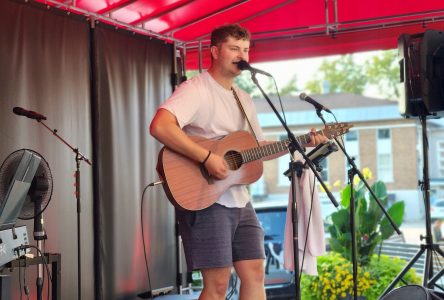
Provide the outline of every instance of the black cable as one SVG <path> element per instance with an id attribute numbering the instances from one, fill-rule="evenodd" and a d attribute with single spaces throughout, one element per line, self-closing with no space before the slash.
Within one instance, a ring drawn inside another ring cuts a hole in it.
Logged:
<path id="1" fill-rule="evenodd" d="M 439 269 L 443 269 L 443 265 L 440 259 L 439 260 L 439 256 L 442 256 L 435 250 L 433 250 L 433 254 L 432 256 L 433 260 L 435 260 L 436 263 L 439 267 Z M 440 280 L 441 284 L 442 284 L 443 277 L 441 276 L 439 280 Z M 432 269 L 434 269 L 434 267 L 435 263 L 433 262 L 432 263 Z M 434 273 L 434 270 L 433 271 Z"/>
<path id="2" fill-rule="evenodd" d="M 45 257 L 39 248 L 33 245 L 24 245 L 14 248 L 14 251 L 18 252 L 19 254 L 20 250 L 25 250 L 29 248 L 32 248 L 37 250 L 38 254 L 40 254 L 41 257 L 44 265 L 46 269 L 48 276 L 49 280 L 52 281 L 52 277 L 49 271 L 49 268 Z M 44 282 L 43 283 L 44 285 Z"/>
<path id="3" fill-rule="evenodd" d="M 144 195 L 146 191 L 149 187 L 153 187 L 161 182 L 152 182 L 145 187 L 142 194 L 141 201 L 141 207 L 140 211 L 141 215 L 140 214 L 141 224 L 141 232 L 143 245 L 143 249 L 145 262 L 149 287 L 149 291 L 150 299 L 153 300 L 152 286 L 150 278 L 149 266 L 146 252 L 146 248 L 144 236 L 144 232 L 143 215 L 143 209 Z"/>
<path id="4" fill-rule="evenodd" d="M 231 278 L 233 277 L 230 278 L 230 281 L 234 282 L 232 283 L 232 287 L 230 291 L 225 298 L 225 300 L 230 300 L 231 298 L 235 293 L 237 285 L 238 279 L 237 273 L 236 276 L 235 274 L 233 281 Z"/>
<path id="5" fill-rule="evenodd" d="M 283 117 L 285 123 L 287 123 L 286 121 L 285 110 L 284 112 L 282 101 L 280 95 L 279 90 L 277 86 L 276 79 L 275 81 L 274 77 L 271 77 L 273 80 L 277 94 L 277 95 L 281 109 Z"/>
<path id="6" fill-rule="evenodd" d="M 314 178 L 311 194 L 311 202 L 309 216 L 308 222 L 306 230 L 306 234 L 305 239 L 303 252 L 302 257 L 301 267 L 300 269 L 299 284 L 301 283 L 302 273 L 305 257 L 307 245 L 309 228 L 310 228 L 312 213 L 314 198 L 315 186 L 316 178 Z M 306 176 L 308 175 L 307 173 Z"/>
<path id="7" fill-rule="evenodd" d="M 21 267 L 20 261 L 19 259 L 19 284 L 20 296 L 20 300 L 22 300 L 22 292 L 23 294 L 22 288 L 21 273 L 22 265 Z"/>
<path id="8" fill-rule="evenodd" d="M 27 298 L 27 300 L 29 300 L 29 287 L 27 286 L 26 279 L 26 266 L 23 271 L 23 287 L 25 294 Z"/>
<path id="9" fill-rule="evenodd" d="M 345 144 L 344 139 L 342 133 L 339 137 L 339 141 L 338 138 L 335 138 L 335 139 L 337 143 L 341 143 L 344 148 L 345 148 Z M 331 113 L 331 114 L 333 117 L 335 121 L 335 123 L 338 123 L 338 121 L 334 113 Z"/>

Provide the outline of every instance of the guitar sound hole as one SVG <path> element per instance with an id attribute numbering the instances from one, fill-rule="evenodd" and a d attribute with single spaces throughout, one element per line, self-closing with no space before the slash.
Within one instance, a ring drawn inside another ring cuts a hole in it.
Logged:
<path id="1" fill-rule="evenodd" d="M 228 165 L 230 170 L 235 170 L 239 169 L 242 165 L 243 164 L 243 160 L 241 155 L 239 152 L 233 151 L 228 151 L 225 155 L 224 157 Z"/>

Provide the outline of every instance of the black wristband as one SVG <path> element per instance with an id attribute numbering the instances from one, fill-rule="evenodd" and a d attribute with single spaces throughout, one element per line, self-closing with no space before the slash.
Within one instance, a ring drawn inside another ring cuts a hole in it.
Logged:
<path id="1" fill-rule="evenodd" d="M 211 150 L 209 150 L 208 154 L 205 159 L 201 162 L 202 165 L 206 165 L 205 164 L 209 158 L 211 154 Z"/>

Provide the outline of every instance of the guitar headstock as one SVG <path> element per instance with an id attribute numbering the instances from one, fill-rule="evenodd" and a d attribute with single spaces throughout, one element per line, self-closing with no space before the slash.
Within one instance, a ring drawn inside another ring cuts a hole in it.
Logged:
<path id="1" fill-rule="evenodd" d="M 334 138 L 338 136 L 343 135 L 348 132 L 351 127 L 354 125 L 346 122 L 341 122 L 339 123 L 330 123 L 326 124 L 324 129 L 322 131 L 323 135 L 330 139 Z"/>

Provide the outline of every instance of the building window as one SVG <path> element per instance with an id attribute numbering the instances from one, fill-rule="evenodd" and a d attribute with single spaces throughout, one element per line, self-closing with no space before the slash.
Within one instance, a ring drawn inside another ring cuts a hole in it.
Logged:
<path id="1" fill-rule="evenodd" d="M 390 129 L 378 129 L 377 132 L 377 175 L 378 179 L 384 181 L 389 182 L 393 182 L 393 165 L 392 148 L 391 133 Z"/>
<path id="2" fill-rule="evenodd" d="M 250 193 L 254 200 L 263 200 L 267 195 L 267 189 L 265 180 L 263 174 L 259 179 L 259 180 L 253 183 L 249 186 Z"/>
<path id="3" fill-rule="evenodd" d="M 357 141 L 358 139 L 358 133 L 355 129 L 354 131 L 349 131 L 345 136 L 346 141 Z"/>
<path id="4" fill-rule="evenodd" d="M 437 145 L 438 157 L 437 155 L 438 161 L 438 169 L 439 177 L 444 177 L 444 140 L 439 140 L 441 141 L 438 141 Z"/>
<path id="5" fill-rule="evenodd" d="M 377 132 L 378 136 L 378 140 L 390 139 L 391 138 L 390 134 L 390 130 L 388 129 L 379 129 Z"/>
<path id="6" fill-rule="evenodd" d="M 319 164 L 322 169 L 320 173 L 321 177 L 323 180 L 324 181 L 328 181 L 329 179 L 328 161 L 328 157 L 327 157 L 322 160 L 321 160 Z"/>

